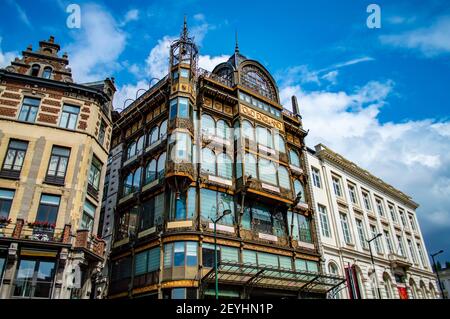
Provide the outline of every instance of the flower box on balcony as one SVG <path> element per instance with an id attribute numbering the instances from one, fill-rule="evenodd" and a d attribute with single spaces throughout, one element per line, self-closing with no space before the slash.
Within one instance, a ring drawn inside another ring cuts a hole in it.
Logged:
<path id="1" fill-rule="evenodd" d="M 29 222 L 27 223 L 28 227 L 33 228 L 49 229 L 53 229 L 55 228 L 55 224 L 53 223 L 37 221 L 33 222 Z"/>

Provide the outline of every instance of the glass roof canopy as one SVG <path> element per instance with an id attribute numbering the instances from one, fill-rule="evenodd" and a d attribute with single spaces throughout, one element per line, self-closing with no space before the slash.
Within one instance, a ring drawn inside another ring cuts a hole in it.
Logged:
<path id="1" fill-rule="evenodd" d="M 253 264 L 226 261 L 218 262 L 218 283 L 225 284 L 266 288 L 288 290 L 300 292 L 307 292 L 326 293 L 330 291 L 345 282 L 345 278 L 334 275 L 327 275 L 305 271 L 295 271 L 288 269 L 283 269 L 267 266 L 260 266 Z M 202 279 L 203 283 L 211 283 L 215 281 L 215 272 L 213 267 Z"/>

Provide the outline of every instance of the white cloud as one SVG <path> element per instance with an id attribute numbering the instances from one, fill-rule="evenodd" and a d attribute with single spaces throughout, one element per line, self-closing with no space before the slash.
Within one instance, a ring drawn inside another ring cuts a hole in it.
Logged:
<path id="1" fill-rule="evenodd" d="M 442 54 L 446 54 L 450 53 L 450 16 L 445 16 L 438 19 L 428 27 L 411 30 L 399 34 L 385 35 L 380 36 L 380 41 L 384 44 L 390 45 L 396 47 L 418 50 L 426 57 L 433 57 Z"/>
<path id="2" fill-rule="evenodd" d="M 64 50 L 70 52 L 69 59 L 75 81 L 81 82 L 98 81 L 108 76 L 121 67 L 117 61 L 126 46 L 126 34 L 119 28 L 118 24 L 109 12 L 105 11 L 102 7 L 92 4 L 82 6 L 82 25 L 81 29 L 76 29 L 73 34 L 75 41 Z"/>
<path id="3" fill-rule="evenodd" d="M 26 13 L 23 9 L 16 1 L 12 0 L 8 0 L 9 4 L 15 7 L 16 11 L 17 9 L 18 16 L 22 22 L 30 28 L 32 28 L 31 22 L 30 21 Z"/>
<path id="4" fill-rule="evenodd" d="M 332 71 L 331 71 L 322 76 L 321 79 L 324 79 L 328 81 L 332 84 L 336 84 L 337 82 L 338 71 L 336 70 Z"/>
<path id="5" fill-rule="evenodd" d="M 16 52 L 11 51 L 7 52 L 3 52 L 1 44 L 2 42 L 2 38 L 0 35 L 0 68 L 4 68 L 8 66 L 15 58 L 16 57 L 18 57 L 18 53 Z"/>
<path id="6" fill-rule="evenodd" d="M 151 77 L 162 79 L 168 72 L 169 54 L 170 56 L 170 46 L 172 42 L 176 39 L 176 37 L 168 36 L 164 36 L 162 39 L 158 40 L 156 46 L 152 48 L 146 60 L 147 74 Z"/>
<path id="7" fill-rule="evenodd" d="M 125 107 L 131 104 L 136 98 L 138 92 L 138 97 L 146 91 L 142 90 L 149 90 L 149 84 L 146 80 L 141 80 L 134 84 L 127 84 L 120 87 L 118 89 L 114 96 L 114 108 L 119 111 Z M 128 101 L 127 99 L 133 99 Z"/>
<path id="8" fill-rule="evenodd" d="M 130 9 L 132 10 L 127 11 L 121 23 L 120 22 L 120 26 L 124 26 L 130 22 L 139 20 L 139 10 L 135 9 Z"/>
<path id="9" fill-rule="evenodd" d="M 229 56 L 227 55 L 212 56 L 208 55 L 201 55 L 200 54 L 198 63 L 200 67 L 209 71 L 213 71 L 214 67 L 223 62 L 226 62 L 229 58 Z"/>
<path id="10" fill-rule="evenodd" d="M 330 66 L 320 69 L 316 70 L 312 70 L 306 65 L 302 65 L 296 66 L 289 68 L 279 77 L 283 86 L 287 86 L 292 85 L 295 83 L 303 84 L 308 83 L 314 83 L 318 85 L 318 86 L 322 85 L 321 80 L 326 80 L 332 84 L 336 84 L 337 80 L 338 70 L 345 67 L 365 62 L 373 61 L 374 59 L 371 57 L 366 56 L 334 64 Z"/>
<path id="11" fill-rule="evenodd" d="M 290 99 L 293 94 L 298 96 L 300 110 L 305 128 L 310 130 L 306 141 L 311 147 L 321 142 L 409 195 L 420 204 L 418 215 L 423 230 L 426 234 L 450 226 L 450 141 L 450 122 L 430 119 L 397 123 L 381 123 L 378 117 L 387 98 L 393 91 L 394 85 L 393 81 L 381 82 L 372 81 L 352 92 L 329 92 L 321 91 L 305 92 L 297 85 L 283 87 L 280 91 L 280 96 L 284 105 L 290 105 Z"/>

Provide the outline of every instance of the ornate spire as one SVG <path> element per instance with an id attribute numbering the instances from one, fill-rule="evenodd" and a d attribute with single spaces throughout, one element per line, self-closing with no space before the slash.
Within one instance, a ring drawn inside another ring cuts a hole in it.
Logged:
<path id="1" fill-rule="evenodd" d="M 184 16 L 184 20 L 183 27 L 180 37 L 182 38 L 180 39 L 187 40 L 188 38 L 188 33 L 187 22 L 187 18 L 185 14 Z"/>
<path id="2" fill-rule="evenodd" d="M 235 35 L 235 53 L 239 53 L 239 49 L 238 38 L 238 33 L 236 30 Z"/>

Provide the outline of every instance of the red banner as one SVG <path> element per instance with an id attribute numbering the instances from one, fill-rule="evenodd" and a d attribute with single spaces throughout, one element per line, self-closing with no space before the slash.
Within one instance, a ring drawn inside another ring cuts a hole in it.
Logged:
<path id="1" fill-rule="evenodd" d="M 401 300 L 402 299 L 408 299 L 408 296 L 406 287 L 397 287 L 398 289 L 399 295 Z"/>

